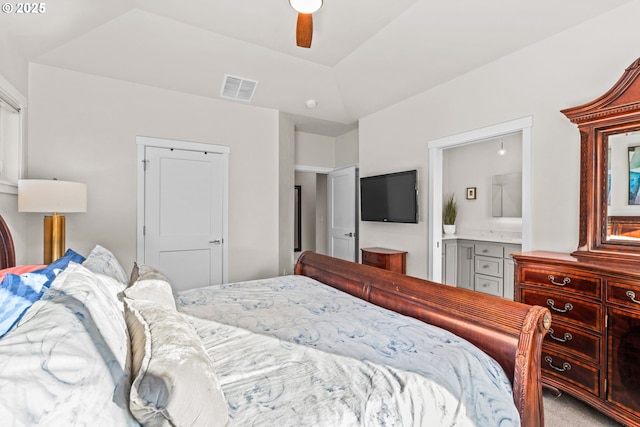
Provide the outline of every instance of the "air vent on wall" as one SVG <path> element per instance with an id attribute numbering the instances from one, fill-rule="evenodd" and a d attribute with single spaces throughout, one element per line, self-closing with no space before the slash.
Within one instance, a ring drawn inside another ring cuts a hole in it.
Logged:
<path id="1" fill-rule="evenodd" d="M 220 96 L 224 98 L 240 100 L 249 102 L 251 100 L 258 82 L 256 81 L 238 77 L 229 75 L 225 75 L 222 91 Z"/>

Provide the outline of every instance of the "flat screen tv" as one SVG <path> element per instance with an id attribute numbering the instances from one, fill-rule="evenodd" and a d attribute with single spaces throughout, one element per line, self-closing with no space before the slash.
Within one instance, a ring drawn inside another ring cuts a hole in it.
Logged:
<path id="1" fill-rule="evenodd" d="M 418 223 L 417 196 L 417 170 L 407 171 L 360 178 L 361 221 L 369 221 L 408 223 Z"/>

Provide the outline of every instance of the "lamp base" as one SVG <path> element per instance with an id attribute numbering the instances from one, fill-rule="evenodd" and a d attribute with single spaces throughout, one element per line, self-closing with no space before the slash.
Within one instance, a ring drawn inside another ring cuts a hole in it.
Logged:
<path id="1" fill-rule="evenodd" d="M 49 264 L 56 260 L 64 255 L 65 241 L 65 218 L 64 216 L 53 213 L 53 216 L 44 216 L 44 264 Z"/>

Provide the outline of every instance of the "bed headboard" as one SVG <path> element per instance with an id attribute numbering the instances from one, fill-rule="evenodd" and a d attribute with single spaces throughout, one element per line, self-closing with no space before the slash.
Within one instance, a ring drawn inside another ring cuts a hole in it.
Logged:
<path id="1" fill-rule="evenodd" d="M 9 229 L 4 219 L 0 215 L 0 269 L 8 268 L 15 266 L 15 250 L 13 240 Z"/>

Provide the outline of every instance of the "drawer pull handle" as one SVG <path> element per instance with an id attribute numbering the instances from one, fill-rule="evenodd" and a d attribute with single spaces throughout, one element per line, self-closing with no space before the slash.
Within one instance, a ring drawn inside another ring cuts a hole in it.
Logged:
<path id="1" fill-rule="evenodd" d="M 548 335 L 554 340 L 563 343 L 567 342 L 572 340 L 572 336 L 569 332 L 565 332 L 564 337 L 562 338 L 555 337 L 553 334 L 554 334 L 554 331 L 551 327 L 548 332 Z"/>
<path id="2" fill-rule="evenodd" d="M 635 292 L 629 290 L 629 291 L 626 292 L 626 296 L 629 297 L 630 300 L 635 303 L 640 304 L 640 301 L 636 299 L 636 295 Z"/>
<path id="3" fill-rule="evenodd" d="M 562 366 L 562 368 L 557 367 L 553 365 L 553 359 L 549 356 L 545 356 L 545 360 L 550 367 L 555 370 L 559 372 L 563 372 L 571 370 L 571 366 L 568 362 L 564 362 Z"/>
<path id="4" fill-rule="evenodd" d="M 557 312 L 564 313 L 565 313 L 572 310 L 573 308 L 572 304 L 570 303 L 566 303 L 564 307 L 564 309 L 557 308 L 555 307 L 555 303 L 553 299 L 548 299 L 547 301 L 547 305 L 553 310 Z"/>
<path id="5" fill-rule="evenodd" d="M 484 269 L 488 269 L 489 267 L 489 265 L 487 264 L 485 264 L 481 267 Z"/>
<path id="6" fill-rule="evenodd" d="M 570 284 L 571 280 L 569 277 L 565 277 L 562 281 L 562 283 L 559 282 L 555 282 L 555 276 L 553 275 L 548 275 L 548 278 L 551 284 L 559 286 L 566 286 L 569 282 Z"/>

